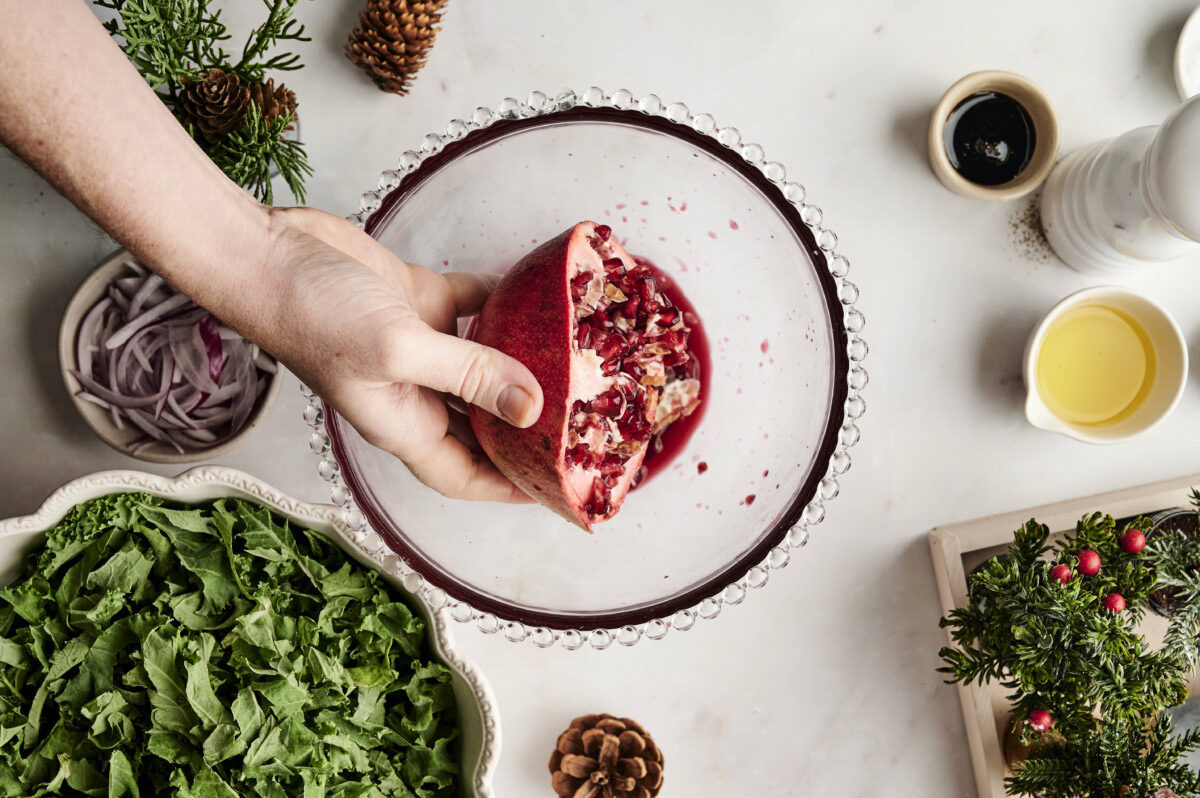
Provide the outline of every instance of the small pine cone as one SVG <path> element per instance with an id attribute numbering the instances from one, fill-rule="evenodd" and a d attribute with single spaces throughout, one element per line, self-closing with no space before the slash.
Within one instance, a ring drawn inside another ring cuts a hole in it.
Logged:
<path id="1" fill-rule="evenodd" d="M 361 69 L 384 91 L 402 95 L 407 93 L 416 74 L 423 66 L 437 33 L 445 0 L 368 0 L 367 8 L 360 14 L 359 26 L 351 33 L 345 49 L 348 58 Z"/>
<path id="2" fill-rule="evenodd" d="M 581 716 L 572 721 L 569 728 L 560 735 L 549 763 L 553 789 L 559 798 L 656 798 L 663 784 L 663 756 L 651 737 L 639 724 L 628 718 L 619 719 L 607 714 Z"/>
<path id="3" fill-rule="evenodd" d="M 251 95 L 249 90 L 236 75 L 214 68 L 198 81 L 183 79 L 179 102 L 182 112 L 209 142 L 215 141 L 229 134 L 241 124 Z"/>
<path id="4" fill-rule="evenodd" d="M 263 83 L 254 83 L 249 86 L 249 98 L 258 108 L 263 119 L 268 120 L 281 116 L 294 116 L 298 105 L 294 92 L 288 89 L 282 83 L 276 90 L 273 78 Z M 289 123 L 285 130 L 290 130 L 294 128 L 294 124 Z"/>

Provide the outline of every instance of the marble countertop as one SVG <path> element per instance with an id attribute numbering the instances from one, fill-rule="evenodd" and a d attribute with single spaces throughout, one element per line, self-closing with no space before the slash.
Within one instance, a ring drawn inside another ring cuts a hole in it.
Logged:
<path id="1" fill-rule="evenodd" d="M 1022 417 L 1021 347 L 1037 319 L 1060 297 L 1098 281 L 1065 268 L 1033 233 L 1029 203 L 991 204 L 953 196 L 928 170 L 923 150 L 929 113 L 945 88 L 966 72 L 994 67 L 1024 73 L 1044 87 L 1058 111 L 1064 150 L 1163 119 L 1178 103 L 1170 67 L 1175 38 L 1195 0 L 1161 0 L 1132 12 L 1123 0 L 1065 3 L 1024 0 L 954 12 L 941 0 L 835 3 L 763 1 L 734 6 L 712 0 L 586 3 L 450 0 L 442 32 L 412 93 L 403 99 L 379 93 L 339 52 L 362 0 L 325 0 L 299 7 L 315 40 L 302 48 L 309 67 L 286 80 L 299 96 L 314 174 L 309 202 L 343 215 L 401 153 L 450 119 L 509 95 L 594 85 L 657 93 L 737 127 L 800 180 L 838 234 L 863 297 L 871 381 L 854 464 L 811 543 L 761 594 L 684 634 L 603 652 L 543 650 L 461 628 L 461 645 L 492 679 L 502 709 L 504 748 L 496 785 L 501 797 L 550 795 L 546 762 L 557 733 L 578 713 L 605 711 L 636 717 L 650 729 L 668 756 L 664 796 L 975 795 L 958 699 L 933 670 L 943 641 L 926 533 L 938 524 L 1200 471 L 1191 442 L 1200 442 L 1200 390 L 1191 383 L 1175 413 L 1156 430 L 1125 446 L 1093 447 L 1031 428 Z M 77 417 L 59 379 L 55 344 L 59 317 L 74 287 L 114 244 L 12 156 L 0 151 L 0 518 L 31 512 L 51 490 L 78 475 L 114 467 L 177 472 L 131 460 L 108 450 Z M 301 398 L 291 377 L 271 417 L 246 445 L 218 462 L 250 471 L 299 498 L 324 502 L 329 497 L 306 447 Z M 1173 312 L 1191 342 L 1200 341 L 1199 255 L 1122 282 L 1143 291 Z M 226 2 L 234 29 L 249 21 L 258 5 Z"/>

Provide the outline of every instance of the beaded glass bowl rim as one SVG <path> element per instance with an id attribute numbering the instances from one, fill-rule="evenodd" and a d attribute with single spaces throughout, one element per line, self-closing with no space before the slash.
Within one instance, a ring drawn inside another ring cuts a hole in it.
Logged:
<path id="1" fill-rule="evenodd" d="M 824 223 L 821 209 L 808 201 L 803 185 L 787 179 L 786 169 L 780 162 L 768 161 L 761 145 L 745 142 L 736 127 L 719 127 L 711 114 L 694 114 L 681 102 L 666 104 L 654 93 L 638 97 L 625 88 L 609 94 L 593 86 L 580 94 L 566 88 L 553 95 L 532 91 L 523 102 L 509 96 L 493 108 L 477 107 L 469 120 L 453 119 L 441 134 L 426 134 L 419 150 L 404 151 L 396 167 L 382 172 L 376 190 L 362 194 L 359 211 L 346 219 L 369 232 L 374 228 L 372 217 L 384 208 L 395 189 L 422 182 L 419 167 L 451 145 L 489 128 L 578 109 L 608 109 L 609 118 L 623 118 L 702 146 L 741 174 L 749 164 L 755 183 L 779 209 L 797 213 L 803 230 L 817 248 L 811 253 L 815 266 L 824 263 L 841 307 L 846 349 L 837 358 L 846 363 L 843 385 L 834 384 L 835 397 L 844 392 L 840 426 L 835 427 L 825 472 L 795 521 L 757 562 L 716 592 L 658 617 L 614 626 L 577 629 L 535 624 L 476 607 L 429 580 L 388 547 L 381 535 L 370 528 L 366 514 L 359 508 L 337 457 L 325 405 L 306 385 L 301 388 L 308 401 L 303 415 L 312 432 L 308 445 L 319 458 L 318 474 L 331 484 L 332 501 L 341 508 L 343 522 L 367 555 L 377 560 L 381 569 L 400 578 L 406 590 L 419 595 L 434 609 L 445 608 L 458 623 L 471 623 L 487 635 L 501 632 L 512 642 L 530 641 L 543 649 L 558 644 L 569 651 L 586 646 L 602 651 L 615 643 L 630 647 L 643 638 L 662 639 L 672 630 L 687 631 L 700 619 L 716 618 L 725 606 L 740 605 L 750 591 L 765 586 L 771 573 L 788 565 L 792 551 L 808 545 L 810 529 L 825 518 L 825 503 L 839 495 L 838 478 L 851 467 L 849 451 L 861 438 L 857 422 L 866 409 L 861 393 L 869 378 L 862 364 L 869 350 L 861 335 L 866 319 L 856 306 L 860 290 L 847 279 L 850 261 L 837 251 L 838 238 Z"/>

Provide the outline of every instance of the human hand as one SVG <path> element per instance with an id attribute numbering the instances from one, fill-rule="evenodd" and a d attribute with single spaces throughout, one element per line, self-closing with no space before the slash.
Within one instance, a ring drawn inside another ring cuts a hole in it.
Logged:
<path id="1" fill-rule="evenodd" d="M 479 275 L 437 273 L 424 267 L 405 263 L 365 233 L 342 219 L 311 208 L 271 209 L 270 237 L 265 280 L 270 291 L 266 308 L 258 301 L 252 303 L 261 315 L 225 313 L 226 320 L 273 354 L 340 413 L 367 441 L 401 459 L 418 479 L 448 497 L 489 501 L 526 502 L 531 500 L 511 483 L 479 452 L 468 447 L 469 428 L 461 414 L 448 411 L 445 393 L 459 397 L 524 428 L 540 416 L 543 395 L 535 378 L 522 363 L 493 349 L 455 337 L 456 318 L 477 313 L 495 281 Z"/>

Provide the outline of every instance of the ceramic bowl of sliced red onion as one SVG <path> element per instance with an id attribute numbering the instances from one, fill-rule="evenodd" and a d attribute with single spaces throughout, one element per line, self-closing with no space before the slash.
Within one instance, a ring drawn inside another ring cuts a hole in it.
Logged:
<path id="1" fill-rule="evenodd" d="M 66 308 L 60 331 L 60 362 L 66 386 L 84 420 L 104 441 L 122 453 L 150 462 L 177 463 L 207 460 L 236 446 L 272 406 L 281 386 L 277 361 L 228 327 L 122 250 L 109 257 L 84 281 Z"/>

